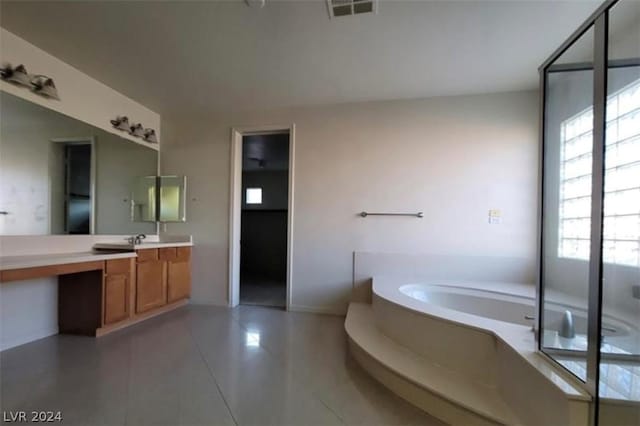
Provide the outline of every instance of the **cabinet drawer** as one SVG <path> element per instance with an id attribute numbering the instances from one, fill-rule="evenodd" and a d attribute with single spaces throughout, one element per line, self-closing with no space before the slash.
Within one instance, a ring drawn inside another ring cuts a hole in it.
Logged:
<path id="1" fill-rule="evenodd" d="M 107 275 L 116 274 L 129 274 L 130 270 L 131 262 L 129 258 L 121 259 L 107 260 L 106 262 L 106 266 L 105 270 Z"/>
<path id="2" fill-rule="evenodd" d="M 138 250 L 136 251 L 138 258 L 137 256 L 137 261 L 138 263 L 158 260 L 158 249 L 143 249 L 142 250 Z"/>
<path id="3" fill-rule="evenodd" d="M 176 249 L 177 253 L 176 260 L 181 261 L 189 261 L 191 256 L 191 247 L 177 247 Z"/>
<path id="4" fill-rule="evenodd" d="M 176 247 L 167 247 L 165 248 L 160 248 L 159 251 L 159 259 L 161 260 L 168 261 L 172 261 L 176 259 Z"/>

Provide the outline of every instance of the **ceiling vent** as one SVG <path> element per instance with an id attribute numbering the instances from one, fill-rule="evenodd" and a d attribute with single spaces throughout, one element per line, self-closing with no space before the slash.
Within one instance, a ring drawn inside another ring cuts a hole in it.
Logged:
<path id="1" fill-rule="evenodd" d="M 330 18 L 367 13 L 377 13 L 377 8 L 378 0 L 327 0 L 328 7 Z"/>

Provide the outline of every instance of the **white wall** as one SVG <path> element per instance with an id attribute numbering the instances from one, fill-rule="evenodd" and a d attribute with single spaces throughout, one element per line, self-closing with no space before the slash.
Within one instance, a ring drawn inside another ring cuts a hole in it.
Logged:
<path id="1" fill-rule="evenodd" d="M 0 350 L 6 349 L 58 333 L 57 298 L 57 277 L 48 277 L 46 278 L 4 283 L 0 284 Z"/>
<path id="2" fill-rule="evenodd" d="M 538 159 L 537 95 L 534 91 L 499 94 L 351 104 L 232 114 L 214 117 L 163 117 L 164 142 L 161 166 L 163 173 L 186 174 L 191 182 L 186 224 L 168 224 L 168 233 L 194 234 L 196 243 L 193 259 L 193 301 L 197 303 L 227 304 L 230 131 L 231 126 L 296 123 L 296 136 L 292 308 L 343 313 L 351 291 L 353 251 L 414 252 L 453 255 L 484 255 L 527 259 L 533 271 L 536 254 L 537 170 Z M 363 210 L 374 211 L 425 212 L 425 219 L 403 218 L 361 218 L 356 214 Z M 488 209 L 502 209 L 503 224 L 488 225 Z"/>

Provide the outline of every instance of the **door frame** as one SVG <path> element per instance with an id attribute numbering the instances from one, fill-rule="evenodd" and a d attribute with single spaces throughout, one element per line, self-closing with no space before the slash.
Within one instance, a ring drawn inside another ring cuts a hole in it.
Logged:
<path id="1" fill-rule="evenodd" d="M 90 203 L 91 207 L 90 222 L 90 231 L 89 235 L 93 235 L 96 234 L 96 208 L 97 204 L 96 199 L 96 186 L 97 174 L 96 167 L 97 163 L 96 150 L 96 140 L 95 136 L 89 136 L 85 137 L 66 137 L 51 138 L 50 142 L 58 144 L 59 143 L 66 145 L 91 145 L 90 168 L 91 166 L 90 175 L 90 189 L 91 199 Z M 67 198 L 66 189 L 65 190 L 65 205 L 68 201 Z M 65 216 L 65 229 L 66 227 L 66 222 L 67 218 Z"/>
<path id="2" fill-rule="evenodd" d="M 286 278 L 286 310 L 290 310 L 292 295 L 292 268 L 293 246 L 294 205 L 295 147 L 295 124 L 276 125 L 237 126 L 231 128 L 230 161 L 230 208 L 229 239 L 228 292 L 227 297 L 229 307 L 236 307 L 239 303 L 240 277 L 240 248 L 241 226 L 242 194 L 242 141 L 244 136 L 282 133 L 288 132 L 289 138 L 288 202 L 287 221 L 287 255 Z"/>

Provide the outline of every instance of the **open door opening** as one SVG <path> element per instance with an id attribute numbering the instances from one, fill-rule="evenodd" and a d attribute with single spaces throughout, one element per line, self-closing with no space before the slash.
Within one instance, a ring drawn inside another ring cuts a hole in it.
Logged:
<path id="1" fill-rule="evenodd" d="M 293 125 L 268 125 L 238 128 L 232 128 L 231 136 L 230 226 L 229 231 L 229 281 L 228 296 L 229 306 L 234 307 L 241 303 L 245 304 L 290 309 L 292 294 L 292 254 L 293 250 L 295 129 Z"/>
<path id="2" fill-rule="evenodd" d="M 265 306 L 284 309 L 286 305 L 288 199 L 289 175 L 289 133 L 258 134 L 246 135 L 242 137 L 242 200 L 240 236 L 240 304 Z"/>

